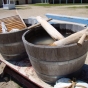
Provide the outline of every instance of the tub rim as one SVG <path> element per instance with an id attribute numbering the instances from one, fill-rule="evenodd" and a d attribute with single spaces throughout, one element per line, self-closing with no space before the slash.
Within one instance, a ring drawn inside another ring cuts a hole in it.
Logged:
<path id="1" fill-rule="evenodd" d="M 29 31 L 24 32 L 22 36 L 22 38 L 23 42 L 27 44 L 28 45 L 38 48 L 64 48 L 74 46 L 78 44 L 76 43 L 67 45 L 59 46 L 53 46 L 41 45 L 36 45 L 27 41 L 25 38 L 25 35 L 32 30 L 27 30 Z M 88 41 L 86 39 L 86 41 L 84 43 Z"/>

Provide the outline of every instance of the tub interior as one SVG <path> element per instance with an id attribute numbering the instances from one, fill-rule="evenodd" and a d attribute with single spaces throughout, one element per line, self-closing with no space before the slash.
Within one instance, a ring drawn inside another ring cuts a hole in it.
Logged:
<path id="1" fill-rule="evenodd" d="M 44 27 L 43 29 L 40 25 L 40 27 L 35 28 L 31 30 L 28 32 L 27 33 L 25 36 L 26 41 L 36 45 L 47 45 L 52 44 L 55 40 L 52 38 L 51 37 L 44 29 Z M 52 26 L 53 26 L 65 37 L 66 37 L 80 30 L 83 30 L 85 28 L 83 27 L 78 25 L 68 24 L 52 24 Z"/>

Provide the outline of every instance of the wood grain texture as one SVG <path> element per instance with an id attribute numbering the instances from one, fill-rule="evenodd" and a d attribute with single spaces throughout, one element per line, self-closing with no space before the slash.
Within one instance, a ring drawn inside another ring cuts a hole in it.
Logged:
<path id="1" fill-rule="evenodd" d="M 46 61 L 64 61 L 71 60 L 75 58 L 77 58 L 85 54 L 86 53 L 88 48 L 87 49 L 88 45 L 88 41 L 85 41 L 82 47 L 77 46 L 77 44 L 76 43 L 69 45 L 61 47 L 52 46 L 40 45 L 35 45 L 37 44 L 32 45 L 25 43 L 24 43 L 27 50 L 28 54 L 36 58 L 37 59 L 43 61 L 41 60 Z M 26 40 L 30 43 L 31 43 L 31 39 L 33 39 L 33 36 L 37 36 L 40 35 L 41 37 L 45 35 L 49 35 L 46 33 L 47 32 L 43 30 L 42 27 L 37 27 L 39 28 L 36 28 L 27 32 L 26 36 Z M 59 32 L 60 30 L 63 34 L 63 30 L 64 31 L 70 33 L 70 28 L 68 32 L 67 30 L 65 31 L 65 29 L 59 30 L 58 28 Z"/>
<path id="2" fill-rule="evenodd" d="M 87 35 L 85 34 L 84 33 L 77 43 L 79 46 L 82 46 L 83 42 L 84 42 Z"/>
<path id="3" fill-rule="evenodd" d="M 22 29 L 26 28 L 26 24 L 25 26 L 24 24 L 19 16 L 20 15 L 15 15 L 17 16 L 13 16 L 9 17 L 0 19 L 0 25 L 2 21 L 3 22 L 4 22 L 6 26 L 8 31 L 12 30 L 14 28 L 21 30 L 24 30 Z M 1 24 L 0 27 L 0 34 L 2 32 L 1 28 Z"/>
<path id="4" fill-rule="evenodd" d="M 42 45 L 37 45 L 30 40 L 34 39 L 38 39 L 36 37 L 39 36 L 41 37 L 41 39 L 45 36 L 47 35 L 48 36 L 47 32 L 41 27 L 37 27 L 32 30 L 27 31 L 23 34 L 22 39 L 24 43 L 25 47 L 26 50 L 29 58 L 31 62 L 31 63 L 39 77 L 46 82 L 50 82 L 50 83 L 54 82 L 60 77 L 65 77 L 63 76 L 68 75 L 79 70 L 83 65 L 85 61 L 86 57 L 86 54 L 88 50 L 88 41 L 86 41 L 84 42 L 82 47 L 79 47 L 76 43 L 68 45 L 67 45 L 60 47 L 56 46 Z M 68 27 L 68 29 L 66 28 L 68 24 L 65 25 L 64 24 L 64 28 L 63 28 L 62 24 L 58 24 L 60 25 L 56 25 L 57 30 L 61 33 L 62 33 L 66 36 L 71 34 L 75 32 L 75 28 L 76 30 L 77 29 L 76 31 L 83 30 L 84 28 L 84 27 L 77 25 L 70 24 L 69 23 L 70 27 Z M 71 29 L 69 28 L 73 26 L 74 28 Z M 54 26 L 55 28 L 55 23 Z M 79 27 L 80 29 L 77 28 Z M 35 35 L 35 38 L 32 37 L 34 37 Z"/>
<path id="5" fill-rule="evenodd" d="M 84 63 L 86 58 L 86 54 L 78 58 L 76 58 L 73 60 L 66 61 L 60 62 L 51 62 L 41 61 L 37 61 L 37 60 L 30 57 L 30 60 L 32 64 L 36 71 L 42 74 L 50 75 L 54 76 L 59 75 L 64 75 L 69 74 L 76 71 L 82 67 Z"/>
<path id="6" fill-rule="evenodd" d="M 27 56 L 24 46 L 22 40 L 22 36 L 23 34 L 27 29 L 23 30 L 17 32 L 15 32 L 9 33 L 11 32 L 7 33 L 1 33 L 0 36 L 0 51 L 1 55 L 5 58 L 3 59 L 10 60 L 18 60 L 26 58 Z"/>
<path id="7" fill-rule="evenodd" d="M 78 58 L 76 58 L 73 60 L 66 61 L 62 62 L 53 62 L 39 61 L 35 59 L 37 58 L 34 59 L 30 57 L 30 62 L 31 60 L 32 65 L 37 73 L 39 73 L 44 76 L 45 74 L 45 76 L 49 76 L 51 80 L 52 77 L 56 77 L 59 78 L 59 77 L 67 75 L 77 71 L 80 69 L 81 69 L 81 68 L 83 65 L 85 61 L 87 54 L 84 54 L 84 55 Z M 49 81 L 49 77 L 47 80 L 46 78 L 46 83 L 48 79 Z M 50 81 L 52 82 L 54 78 Z"/>
<path id="8" fill-rule="evenodd" d="M 10 60 L 18 60 L 26 58 L 27 56 L 24 46 L 22 41 L 22 37 L 23 33 L 28 29 L 24 29 L 26 30 L 22 30 L 17 32 L 9 33 L 11 32 L 7 33 L 1 33 L 0 36 L 0 51 L 1 55 L 5 58 L 3 59 Z"/>
<path id="9" fill-rule="evenodd" d="M 83 30 L 82 30 L 70 35 L 65 38 L 58 41 L 56 41 L 51 45 L 62 46 L 67 45 L 75 43 L 77 43 L 80 38 L 84 33 L 88 33 L 88 28 L 87 28 Z"/>
<path id="10" fill-rule="evenodd" d="M 1 33 L 2 32 L 1 28 L 1 24 L 0 26 L 0 51 L 1 55 L 5 58 L 3 59 L 10 60 L 18 60 L 26 58 L 27 56 L 24 46 L 22 41 L 22 37 L 23 33 L 27 30 L 25 25 L 23 23 L 20 17 L 18 16 L 20 15 L 16 15 L 16 16 L 7 17 L 7 18 L 0 19 L 0 25 L 2 21 L 3 22 L 4 22 L 8 30 L 9 31 L 7 33 Z M 21 29 L 19 31 L 15 32 L 9 32 L 11 30 L 13 29 Z"/>
<path id="11" fill-rule="evenodd" d="M 42 26 L 51 37 L 56 40 L 63 39 L 65 37 L 60 33 L 51 25 L 45 20 L 39 16 L 36 17 L 36 18 L 39 23 L 41 23 Z"/>

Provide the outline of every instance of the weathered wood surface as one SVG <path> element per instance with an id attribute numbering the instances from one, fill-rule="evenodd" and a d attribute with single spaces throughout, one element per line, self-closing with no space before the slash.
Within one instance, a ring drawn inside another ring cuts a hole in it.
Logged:
<path id="1" fill-rule="evenodd" d="M 2 32 L 1 28 L 1 24 L 0 26 L 0 52 L 3 57 L 7 60 L 17 60 L 22 59 L 26 57 L 27 57 L 27 55 L 22 41 L 22 37 L 23 33 L 28 29 L 25 28 L 27 28 L 25 24 L 24 24 L 19 16 L 20 15 L 17 15 L 13 16 L 5 18 L 0 19 L 0 23 L 3 22 L 4 22 L 8 32 L 7 33 L 1 33 Z M 9 32 L 9 31 L 13 29 L 18 29 L 21 31 L 13 32 Z"/>
<path id="2" fill-rule="evenodd" d="M 85 41 L 86 35 L 87 34 L 83 34 L 82 36 L 77 43 L 79 46 L 82 46 L 84 41 Z"/>
<path id="3" fill-rule="evenodd" d="M 60 47 L 56 46 L 39 45 L 35 45 L 37 44 L 31 42 L 32 39 L 34 39 L 33 37 L 41 36 L 41 40 L 43 35 L 43 37 L 48 35 L 48 34 L 45 30 L 40 27 L 37 28 L 35 28 L 32 30 L 26 31 L 22 37 L 26 50 L 33 67 L 34 67 L 35 70 L 39 77 L 43 80 L 47 82 L 55 82 L 57 79 L 58 78 L 66 75 L 79 70 L 83 65 L 85 61 L 86 57 L 86 55 L 88 48 L 87 49 L 88 45 L 88 41 L 86 41 L 84 42 L 82 47 L 77 46 L 77 44 L 76 43 L 69 45 Z M 83 27 L 77 26 L 74 25 L 74 29 L 71 30 L 70 28 L 68 29 L 66 29 L 67 26 L 65 25 L 64 27 L 66 28 L 63 28 L 59 29 L 61 30 L 57 29 L 62 32 L 65 31 L 65 33 L 69 33 L 77 28 L 80 27 L 80 31 L 81 29 L 82 31 Z M 56 25 L 62 27 L 62 24 L 58 24 L 60 25 Z M 78 31 L 78 30 L 79 29 L 75 30 Z M 37 39 L 36 37 L 35 41 Z M 71 26 L 73 26 L 72 24 Z"/>
<path id="4" fill-rule="evenodd" d="M 23 22 L 19 16 L 20 15 L 17 15 L 13 16 L 5 18 L 0 19 L 0 25 L 2 21 L 3 22 L 4 22 L 8 30 L 9 31 L 13 29 L 17 29 L 22 30 L 26 28 L 26 26 Z M 1 28 L 1 24 L 0 27 L 0 34 L 2 32 Z"/>
<path id="5" fill-rule="evenodd" d="M 88 18 L 82 17 L 70 16 L 57 14 L 52 14 L 48 13 L 47 12 L 46 17 L 58 20 L 63 21 L 71 22 L 74 23 L 87 25 L 88 23 Z"/>
<path id="6" fill-rule="evenodd" d="M 24 46 L 22 40 L 22 36 L 23 34 L 26 30 L 27 29 L 15 32 L 9 33 L 11 32 L 5 33 L 1 33 L 0 36 L 0 52 L 5 59 L 8 60 L 16 60 L 21 59 L 27 56 Z"/>
<path id="7" fill-rule="evenodd" d="M 77 44 L 76 43 L 68 46 L 59 47 L 57 46 L 51 46 L 37 45 L 36 44 L 32 45 L 30 43 L 31 39 L 35 36 L 38 35 L 42 36 L 43 34 L 43 37 L 46 33 L 48 35 L 45 30 L 40 27 L 36 28 L 25 33 L 28 33 L 26 34 L 26 38 L 27 40 L 25 41 L 29 41 L 29 45 L 25 43 L 27 45 L 25 45 L 27 49 L 27 51 L 30 57 L 31 55 L 33 59 L 34 56 L 36 59 L 43 61 L 41 60 L 46 61 L 64 61 L 74 59 L 83 55 L 87 52 L 88 42 L 88 41 L 84 42 L 83 46 L 81 47 L 77 46 Z"/>
<path id="8" fill-rule="evenodd" d="M 65 37 L 60 33 L 55 29 L 55 28 L 42 18 L 39 16 L 36 17 L 38 22 L 40 22 L 42 26 L 51 37 L 56 40 L 63 39 Z"/>
<path id="9" fill-rule="evenodd" d="M 34 57 L 39 60 L 41 60 L 45 61 L 43 60 L 48 61 L 65 61 L 63 60 L 67 61 L 65 60 L 70 60 L 81 56 L 85 54 L 86 53 L 88 48 L 85 47 L 88 47 L 88 41 L 84 42 L 83 46 L 81 47 L 77 46 L 76 42 L 75 44 L 62 47 L 54 46 L 47 46 L 41 45 L 43 46 L 39 45 L 32 45 L 31 46 L 30 41 L 33 37 L 31 36 L 36 36 L 36 34 L 41 36 L 41 38 L 43 34 L 43 36 L 47 34 L 48 35 L 45 30 L 44 31 L 41 27 L 37 27 L 39 28 L 31 30 L 27 32 L 25 33 L 27 33 L 26 38 L 27 40 L 25 41 L 29 42 L 29 46 L 27 43 L 26 45 L 27 51 L 29 54 L 30 55 Z"/>
<path id="10" fill-rule="evenodd" d="M 37 27 L 42 26 L 40 25 L 42 24 L 39 23 L 35 24 L 31 26 L 28 27 L 28 29 L 36 28 Z M 45 20 L 47 21 L 51 21 L 53 19 L 47 19 L 49 20 Z"/>
<path id="11" fill-rule="evenodd" d="M 51 83 L 56 81 L 57 79 L 55 78 L 59 78 L 67 75 L 77 71 L 80 69 L 81 69 L 81 68 L 83 65 L 85 61 L 87 54 L 84 55 L 78 58 L 76 58 L 72 60 L 60 62 L 52 62 L 40 61 L 35 58 L 35 59 L 30 57 L 30 62 L 31 60 L 32 65 L 39 76 L 41 78 L 43 78 L 43 80 L 50 83 L 51 81 Z"/>
<path id="12" fill-rule="evenodd" d="M 77 43 L 80 38 L 84 33 L 88 33 L 88 28 L 85 29 L 80 31 L 70 35 L 71 36 L 69 36 L 65 38 L 60 40 L 53 43 L 52 46 L 54 45 L 59 46 L 69 45 L 70 44 Z"/>
<path id="13" fill-rule="evenodd" d="M 23 59 L 25 60 L 15 61 L 11 61 L 9 62 L 5 60 L 4 59 L 0 54 L 0 61 L 1 61 L 11 68 L 13 70 L 24 77 L 26 79 L 33 82 L 34 83 L 40 86 L 42 87 L 40 88 L 53 88 L 50 84 L 46 83 L 39 78 L 36 73 L 34 69 L 31 65 L 29 60 L 25 58 Z"/>

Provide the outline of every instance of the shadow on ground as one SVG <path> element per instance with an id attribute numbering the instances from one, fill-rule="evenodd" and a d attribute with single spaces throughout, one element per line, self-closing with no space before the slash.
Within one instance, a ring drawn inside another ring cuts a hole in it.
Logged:
<path id="1" fill-rule="evenodd" d="M 79 79 L 88 83 L 88 65 L 87 64 L 84 64 L 83 68 L 82 66 L 82 70 L 79 76 Z"/>

